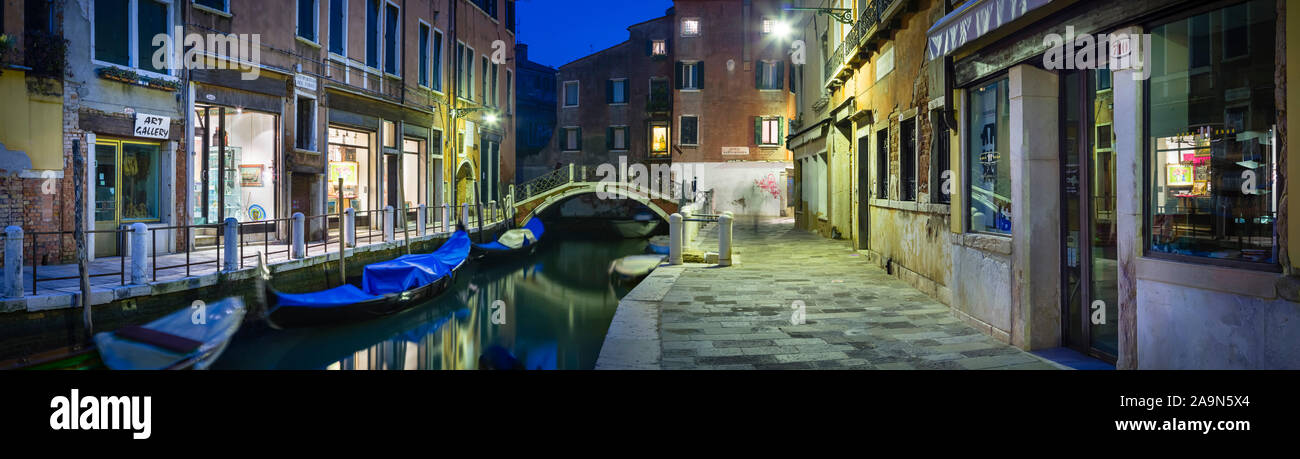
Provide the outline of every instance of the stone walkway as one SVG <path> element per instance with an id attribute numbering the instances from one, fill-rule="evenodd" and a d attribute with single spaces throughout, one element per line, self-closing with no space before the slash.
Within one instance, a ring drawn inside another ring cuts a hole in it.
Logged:
<path id="1" fill-rule="evenodd" d="M 870 264 L 844 241 L 835 241 L 793 228 L 793 219 L 768 220 L 758 224 L 741 219 L 733 230 L 741 264 L 728 268 L 693 265 L 659 268 L 646 282 L 644 291 L 631 293 L 620 306 L 596 368 L 737 369 L 1053 369 L 1062 368 L 983 334 L 952 316 L 947 307 Z M 792 326 L 793 304 L 805 306 L 805 323 Z M 717 243 L 712 227 L 700 234 L 705 246 Z M 657 311 L 657 337 L 648 337 L 653 322 Z"/>

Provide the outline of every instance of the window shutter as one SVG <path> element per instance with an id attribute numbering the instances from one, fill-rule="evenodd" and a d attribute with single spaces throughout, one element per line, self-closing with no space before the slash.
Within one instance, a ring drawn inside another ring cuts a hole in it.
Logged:
<path id="1" fill-rule="evenodd" d="M 612 80 L 607 80 L 605 90 L 606 100 L 607 104 L 613 103 L 613 84 L 614 84 Z"/>
<path id="2" fill-rule="evenodd" d="M 669 33 L 670 37 L 666 38 L 665 41 L 665 50 L 667 55 L 671 55 L 672 51 L 672 46 L 673 40 L 671 36 L 671 35 L 673 35 Z"/>
<path id="3" fill-rule="evenodd" d="M 646 42 L 645 51 L 645 55 L 647 56 L 651 56 L 653 52 L 653 44 L 654 40 L 652 39 L 647 38 Z"/>
<path id="4" fill-rule="evenodd" d="M 695 78 L 696 88 L 702 90 L 705 88 L 703 72 L 703 61 L 698 61 L 694 66 L 695 74 Z"/>
<path id="5" fill-rule="evenodd" d="M 786 125 L 788 121 L 785 117 L 781 117 L 778 121 L 777 144 L 784 144 Z"/>
<path id="6" fill-rule="evenodd" d="M 789 66 L 789 89 L 791 93 L 797 93 L 797 88 L 795 78 L 796 72 L 797 70 L 792 62 Z"/>
<path id="7" fill-rule="evenodd" d="M 775 84 L 775 88 L 771 89 L 784 89 L 784 74 L 785 66 L 784 62 L 776 62 L 774 66 L 776 71 L 776 72 L 772 80 Z"/>
<path id="8" fill-rule="evenodd" d="M 622 100 L 626 103 L 630 102 L 630 78 L 629 80 L 625 80 L 622 89 Z"/>
<path id="9" fill-rule="evenodd" d="M 758 62 L 755 66 L 755 80 L 756 88 L 761 89 L 763 88 L 762 82 L 763 80 L 763 71 L 765 66 L 762 62 Z"/>
<path id="10" fill-rule="evenodd" d="M 683 63 L 679 61 L 675 65 L 675 88 L 679 90 L 683 88 Z"/>
<path id="11" fill-rule="evenodd" d="M 606 147 L 609 151 L 614 149 L 614 127 L 607 127 L 606 143 Z"/>
<path id="12" fill-rule="evenodd" d="M 577 141 L 576 150 L 582 150 L 582 145 L 583 141 L 582 134 L 582 129 L 583 128 L 579 127 L 575 129 L 577 132 L 576 139 Z"/>
<path id="13" fill-rule="evenodd" d="M 762 117 L 754 117 L 755 128 L 754 131 L 755 145 L 762 145 Z"/>

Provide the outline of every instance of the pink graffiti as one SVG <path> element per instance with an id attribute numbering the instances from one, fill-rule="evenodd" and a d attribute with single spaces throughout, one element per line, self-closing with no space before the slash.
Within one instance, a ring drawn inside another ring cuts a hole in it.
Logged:
<path id="1" fill-rule="evenodd" d="M 761 180 L 755 180 L 755 186 L 762 190 L 766 191 L 776 199 L 780 198 L 781 194 L 778 182 L 774 174 L 768 174 L 766 178 Z"/>

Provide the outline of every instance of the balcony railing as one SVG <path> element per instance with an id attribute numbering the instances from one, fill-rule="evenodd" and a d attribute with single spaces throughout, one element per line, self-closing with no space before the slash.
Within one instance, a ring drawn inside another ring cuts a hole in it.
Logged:
<path id="1" fill-rule="evenodd" d="M 886 12 L 897 0 L 876 0 L 864 8 L 850 31 L 842 42 L 827 57 L 825 61 L 825 74 L 830 85 L 837 84 L 840 74 L 846 63 L 851 61 L 863 44 L 873 37 Z"/>
<path id="2" fill-rule="evenodd" d="M 389 77 L 374 69 L 368 68 L 356 61 L 350 59 L 346 62 L 342 62 L 332 59 L 326 59 L 323 63 L 325 72 L 321 76 L 331 82 L 344 85 L 368 94 L 400 103 L 403 102 L 406 90 L 402 79 Z"/>

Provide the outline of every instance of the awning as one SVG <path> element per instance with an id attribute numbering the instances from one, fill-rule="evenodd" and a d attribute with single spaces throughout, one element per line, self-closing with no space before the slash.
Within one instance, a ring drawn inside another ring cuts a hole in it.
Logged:
<path id="1" fill-rule="evenodd" d="M 945 56 L 957 49 L 985 35 L 994 30 L 1022 17 L 1027 13 L 1048 4 L 1052 0 L 973 0 L 943 17 L 927 31 L 928 39 L 927 59 L 931 60 Z"/>

